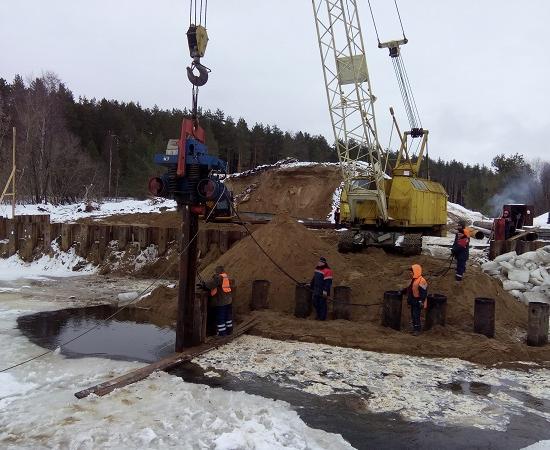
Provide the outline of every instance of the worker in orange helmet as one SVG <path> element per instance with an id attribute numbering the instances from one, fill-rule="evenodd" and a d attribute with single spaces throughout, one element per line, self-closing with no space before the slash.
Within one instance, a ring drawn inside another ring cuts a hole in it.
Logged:
<path id="1" fill-rule="evenodd" d="M 232 312 L 232 293 L 231 282 L 228 275 L 225 271 L 223 266 L 217 266 L 211 281 L 205 283 L 201 286 L 205 289 L 209 289 L 211 300 L 215 309 L 217 326 L 217 336 L 224 336 L 232 334 L 233 329 Z"/>
<path id="2" fill-rule="evenodd" d="M 421 330 L 421 313 L 423 308 L 426 308 L 428 284 L 422 275 L 422 267 L 418 264 L 413 264 L 409 270 L 410 270 L 411 281 L 408 287 L 404 288 L 402 291 L 403 294 L 407 294 L 407 302 L 411 309 L 411 317 L 413 325 L 413 335 L 418 336 Z"/>

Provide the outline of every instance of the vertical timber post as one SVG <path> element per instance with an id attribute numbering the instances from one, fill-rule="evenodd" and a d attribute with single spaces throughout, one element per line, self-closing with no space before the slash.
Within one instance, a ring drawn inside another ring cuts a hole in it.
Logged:
<path id="1" fill-rule="evenodd" d="M 479 297 L 475 298 L 474 309 L 474 332 L 485 335 L 489 338 L 493 338 L 495 333 L 495 299 Z"/>
<path id="2" fill-rule="evenodd" d="M 335 286 L 333 292 L 333 297 L 334 301 L 333 306 L 333 320 L 351 320 L 351 308 L 349 304 L 351 303 L 351 287 L 345 286 Z"/>
<path id="3" fill-rule="evenodd" d="M 196 332 L 194 328 L 203 326 L 201 322 L 194 319 L 196 315 L 195 310 L 200 308 L 200 298 L 195 296 L 195 281 L 197 265 L 197 250 L 198 248 L 196 236 L 198 229 L 198 215 L 191 211 L 191 206 L 187 204 L 181 208 L 182 214 L 181 242 L 180 255 L 179 280 L 178 303 L 175 352 L 182 352 L 184 348 L 199 344 L 201 334 L 200 331 Z"/>
<path id="4" fill-rule="evenodd" d="M 537 302 L 530 302 L 528 306 L 528 318 L 527 341 L 527 345 L 532 346 L 543 346 L 548 343 L 549 323 L 549 311 L 550 307 L 547 303 Z"/>
<path id="5" fill-rule="evenodd" d="M 266 280 L 254 280 L 252 286 L 250 308 L 252 310 L 260 310 L 269 308 L 269 295 L 270 281 Z"/>
<path id="6" fill-rule="evenodd" d="M 382 326 L 391 328 L 395 330 L 400 331 L 401 327 L 402 305 L 402 301 L 403 295 L 400 291 L 385 291 L 383 298 L 383 303 Z"/>

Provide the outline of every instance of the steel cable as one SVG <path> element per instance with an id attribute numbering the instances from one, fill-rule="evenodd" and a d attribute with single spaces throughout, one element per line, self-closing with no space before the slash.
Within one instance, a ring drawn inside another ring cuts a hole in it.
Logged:
<path id="1" fill-rule="evenodd" d="M 277 269 L 296 284 L 305 287 L 312 292 L 312 288 L 306 283 L 300 282 L 290 274 L 279 264 L 273 259 L 261 245 L 253 235 L 242 219 L 241 219 L 235 206 L 232 203 L 232 208 L 239 222 L 245 229 L 248 235 L 258 247 L 262 252 L 273 264 Z M 383 303 L 365 304 L 347 303 L 339 301 L 335 301 L 334 299 L 327 298 L 327 300 L 333 303 L 343 304 L 353 306 L 367 307 L 380 305 Z"/>

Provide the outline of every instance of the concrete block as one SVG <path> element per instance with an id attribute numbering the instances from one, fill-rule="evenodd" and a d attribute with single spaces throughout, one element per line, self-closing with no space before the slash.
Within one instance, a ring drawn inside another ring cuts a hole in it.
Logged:
<path id="1" fill-rule="evenodd" d="M 493 261 L 489 261 L 487 262 L 482 264 L 481 266 L 483 271 L 487 271 L 485 272 L 491 271 L 498 270 L 500 267 L 498 262 Z"/>
<path id="2" fill-rule="evenodd" d="M 529 277 L 530 274 L 528 270 L 514 269 L 516 270 L 509 270 L 508 273 L 508 279 L 512 281 L 517 281 L 521 282 L 526 283 L 529 281 L 530 275 Z"/>
<path id="3" fill-rule="evenodd" d="M 507 280 L 503 282 L 503 289 L 507 291 L 515 290 L 519 290 L 521 291 L 525 290 L 525 286 L 523 282 L 517 281 Z"/>
<path id="4" fill-rule="evenodd" d="M 505 253 L 494 258 L 494 261 L 497 262 L 509 261 L 509 260 L 514 258 L 517 257 L 517 253 L 514 251 L 506 253 Z"/>
<path id="5" fill-rule="evenodd" d="M 550 303 L 550 299 L 543 293 L 539 292 L 524 292 L 523 295 L 523 299 L 527 302 L 533 302 Z"/>
<path id="6" fill-rule="evenodd" d="M 504 270 L 506 272 L 512 271 L 517 269 L 514 265 L 507 261 L 501 261 L 503 262 L 499 262 L 499 264 Z"/>
<path id="7" fill-rule="evenodd" d="M 536 250 L 536 253 L 541 262 L 545 264 L 550 264 L 550 252 L 544 250 L 545 246 L 543 249 L 540 249 Z"/>
<path id="8" fill-rule="evenodd" d="M 541 262 L 538 255 L 536 251 L 528 251 L 530 252 L 526 252 L 521 255 L 520 254 L 520 258 L 526 260 L 534 262 Z"/>

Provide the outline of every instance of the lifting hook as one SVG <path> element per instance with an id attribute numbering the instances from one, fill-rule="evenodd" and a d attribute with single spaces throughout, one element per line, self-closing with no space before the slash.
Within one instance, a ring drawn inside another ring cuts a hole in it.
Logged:
<path id="1" fill-rule="evenodd" d="M 200 63 L 200 58 L 196 57 L 193 61 L 190 67 L 187 67 L 187 75 L 190 82 L 195 86 L 199 87 L 205 85 L 208 80 L 210 69 Z M 195 75 L 194 70 L 195 68 L 200 73 L 197 75 Z"/>

